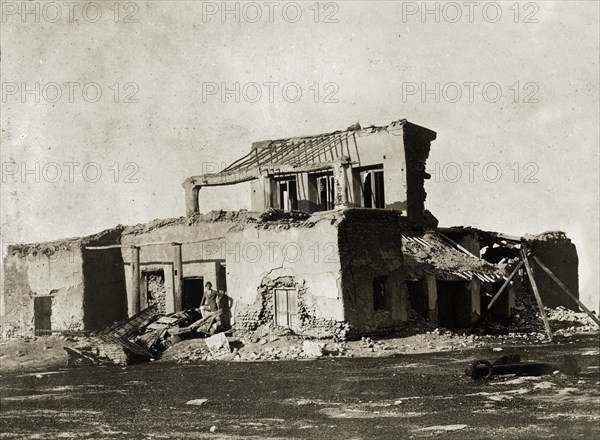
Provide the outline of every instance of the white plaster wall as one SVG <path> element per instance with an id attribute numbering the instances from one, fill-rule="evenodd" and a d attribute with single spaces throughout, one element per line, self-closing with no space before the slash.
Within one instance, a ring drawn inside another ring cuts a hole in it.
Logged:
<path id="1" fill-rule="evenodd" d="M 379 163 L 383 164 L 384 172 L 385 202 L 387 208 L 398 209 L 399 204 L 406 203 L 407 197 L 406 163 L 402 129 L 396 129 L 391 133 L 384 131 L 377 132 L 372 134 L 358 135 L 356 136 L 361 167 Z M 350 152 L 354 153 L 351 145 Z"/>
<path id="2" fill-rule="evenodd" d="M 185 263 L 184 261 L 183 268 L 183 277 L 204 277 L 204 283 L 210 281 L 215 289 L 217 284 L 216 262 L 211 262 Z"/>
<path id="3" fill-rule="evenodd" d="M 340 290 L 340 264 L 337 252 L 337 228 L 331 224 L 331 218 L 317 222 L 313 228 L 263 229 L 253 225 L 230 235 L 228 245 L 239 250 L 227 255 L 227 279 L 229 295 L 233 298 L 237 308 L 254 304 L 257 298 L 257 288 L 265 277 L 272 279 L 285 276 L 293 276 L 297 283 L 306 287 L 305 300 L 308 306 L 314 305 L 320 318 L 344 320 L 344 313 Z"/>
<path id="4" fill-rule="evenodd" d="M 13 328 L 19 333 L 26 334 L 34 331 L 34 296 L 52 296 L 52 305 L 51 326 L 53 330 L 74 330 L 83 328 L 83 308 L 84 288 L 81 250 L 74 245 L 71 250 L 63 249 L 57 249 L 53 254 L 48 256 L 41 253 L 25 255 L 14 253 L 7 256 L 4 267 L 6 275 L 4 288 L 5 312 L 3 319 L 3 326 Z"/>

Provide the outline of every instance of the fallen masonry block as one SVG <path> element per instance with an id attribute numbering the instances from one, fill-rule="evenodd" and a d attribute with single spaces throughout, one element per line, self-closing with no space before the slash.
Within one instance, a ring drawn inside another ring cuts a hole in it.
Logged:
<path id="1" fill-rule="evenodd" d="M 307 357 L 320 357 L 324 355 L 325 347 L 326 344 L 312 341 L 303 341 L 303 351 Z"/>
<path id="2" fill-rule="evenodd" d="M 231 349 L 229 343 L 225 334 L 223 333 L 219 333 L 205 339 L 206 344 L 209 350 L 213 355 L 223 353 L 231 353 Z"/>

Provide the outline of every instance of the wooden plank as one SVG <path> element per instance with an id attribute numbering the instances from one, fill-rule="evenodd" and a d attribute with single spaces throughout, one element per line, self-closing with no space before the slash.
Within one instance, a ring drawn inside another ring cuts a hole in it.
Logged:
<path id="1" fill-rule="evenodd" d="M 130 315 L 133 316 L 140 312 L 140 307 L 140 249 L 136 246 L 132 246 L 131 249 L 132 254 L 131 263 L 131 288 L 129 310 Z"/>
<path id="2" fill-rule="evenodd" d="M 509 276 L 495 295 L 489 303 L 486 309 L 486 312 L 491 310 L 492 307 L 497 300 L 504 291 L 508 286 L 512 280 L 516 275 L 518 271 L 522 266 L 524 264 L 522 260 L 521 260 L 513 270 Z"/>
<path id="3" fill-rule="evenodd" d="M 571 299 L 573 299 L 584 312 L 600 327 L 600 320 L 574 295 L 550 269 L 545 266 L 538 257 L 534 255 L 533 258 L 537 263 L 551 278 Z"/>
<path id="4" fill-rule="evenodd" d="M 539 293 L 537 285 L 535 281 L 533 271 L 529 263 L 527 254 L 523 248 L 521 254 L 530 282 L 537 304 L 541 315 L 546 332 L 551 343 L 553 339 L 552 333 L 548 319 L 546 315 L 541 297 Z"/>
<path id="5" fill-rule="evenodd" d="M 182 251 L 182 245 L 179 243 L 172 243 L 173 249 L 173 294 L 174 312 L 178 312 L 182 310 L 183 284 L 183 274 Z"/>

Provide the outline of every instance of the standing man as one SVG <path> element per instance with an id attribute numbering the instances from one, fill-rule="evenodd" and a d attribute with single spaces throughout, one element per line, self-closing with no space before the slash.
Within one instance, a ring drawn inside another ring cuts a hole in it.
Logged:
<path id="1" fill-rule="evenodd" d="M 203 318 L 209 314 L 218 310 L 217 297 L 217 291 L 212 289 L 212 284 L 209 280 L 205 285 L 204 295 L 200 307 L 200 311 Z"/>

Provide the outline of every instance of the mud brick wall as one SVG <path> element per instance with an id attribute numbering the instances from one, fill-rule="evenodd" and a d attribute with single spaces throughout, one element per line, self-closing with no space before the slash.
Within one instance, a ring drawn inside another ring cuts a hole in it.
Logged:
<path id="1" fill-rule="evenodd" d="M 53 246 L 10 246 L 3 262 L 4 268 L 4 306 L 2 320 L 2 337 L 32 336 L 35 331 L 34 305 L 35 297 L 51 297 L 51 314 L 50 318 L 52 330 L 68 330 L 75 331 L 83 329 L 83 308 L 84 288 L 83 265 L 81 250 L 77 244 L 65 243 Z"/>
<path id="2" fill-rule="evenodd" d="M 373 332 L 379 330 L 390 330 L 401 326 L 408 320 L 408 295 L 402 270 L 402 260 L 400 226 L 400 213 L 396 211 L 360 209 L 349 209 L 344 212 L 344 218 L 338 229 L 339 249 L 342 273 L 342 288 L 346 320 L 355 331 L 364 332 Z M 374 278 L 382 279 L 385 287 L 385 303 L 380 310 L 375 310 L 374 293 Z"/>
<path id="3" fill-rule="evenodd" d="M 106 249 L 97 251 L 85 250 L 86 246 L 105 246 L 119 243 L 123 226 L 118 226 L 94 235 L 73 239 L 68 239 L 51 242 L 15 245 L 9 246 L 3 264 L 5 274 L 3 296 L 4 304 L 2 320 L 2 335 L 8 337 L 27 336 L 35 333 L 35 303 L 37 297 L 50 298 L 50 331 L 74 331 L 99 329 L 123 317 L 120 304 L 125 300 L 122 262 L 119 249 Z"/>
<path id="4" fill-rule="evenodd" d="M 525 241 L 527 246 L 542 262 L 548 268 L 560 279 L 575 296 L 579 298 L 578 267 L 578 257 L 576 247 L 563 232 L 550 232 L 534 236 L 526 236 Z M 543 303 L 547 307 L 555 308 L 561 306 L 574 310 L 578 310 L 577 304 L 567 296 L 541 267 L 532 260 L 532 265 L 536 282 L 538 286 Z"/>

